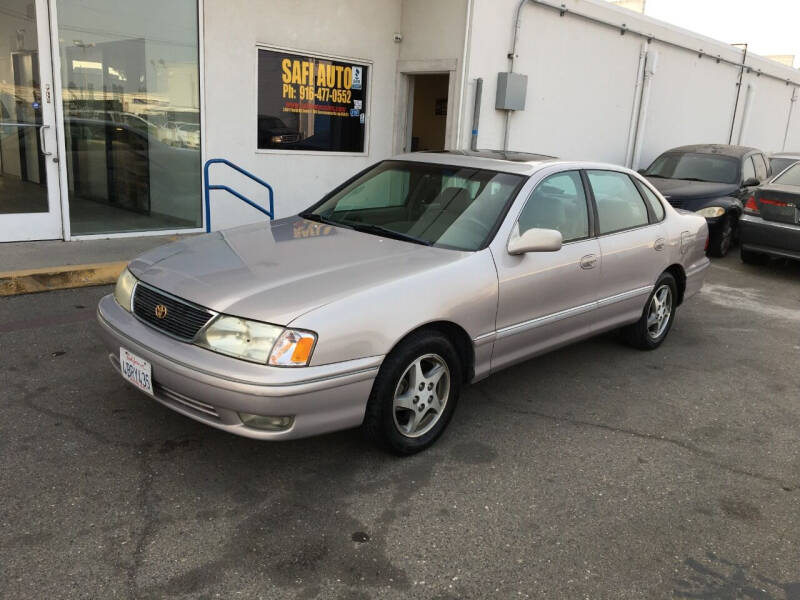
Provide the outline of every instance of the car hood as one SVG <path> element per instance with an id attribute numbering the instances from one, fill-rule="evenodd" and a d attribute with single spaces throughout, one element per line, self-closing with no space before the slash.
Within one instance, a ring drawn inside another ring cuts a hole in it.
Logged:
<path id="1" fill-rule="evenodd" d="M 286 326 L 304 313 L 362 290 L 462 259 L 471 253 L 430 247 L 377 236 L 340 227 L 323 225 L 297 217 L 235 228 L 190 238 L 149 251 L 130 263 L 129 268 L 136 277 L 155 287 L 215 311 Z"/>
<path id="2" fill-rule="evenodd" d="M 689 200 L 729 196 L 734 196 L 739 189 L 736 184 L 717 183 L 690 181 L 678 179 L 672 179 L 653 177 L 647 177 L 648 181 L 663 195 L 669 200 Z"/>

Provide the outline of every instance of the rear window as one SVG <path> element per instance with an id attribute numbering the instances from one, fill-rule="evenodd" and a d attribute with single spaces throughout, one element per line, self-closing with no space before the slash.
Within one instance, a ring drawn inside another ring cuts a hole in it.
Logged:
<path id="1" fill-rule="evenodd" d="M 796 163 L 773 180 L 773 182 L 778 184 L 800 186 L 800 163 Z"/>
<path id="2" fill-rule="evenodd" d="M 770 158 L 770 164 L 773 174 L 778 174 L 785 169 L 796 162 L 797 162 L 797 159 L 791 158 Z"/>
<path id="3" fill-rule="evenodd" d="M 735 184 L 739 183 L 739 161 L 734 158 L 720 155 L 697 153 L 677 153 L 671 152 L 659 156 L 645 172 L 645 176 L 708 182 Z"/>

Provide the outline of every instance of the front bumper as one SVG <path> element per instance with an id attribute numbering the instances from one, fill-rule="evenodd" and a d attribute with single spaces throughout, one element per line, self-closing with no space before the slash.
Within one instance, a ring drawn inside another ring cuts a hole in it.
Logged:
<path id="1" fill-rule="evenodd" d="M 247 362 L 217 354 L 202 348 L 170 338 L 145 324 L 119 306 L 111 294 L 100 300 L 97 315 L 103 341 L 109 350 L 111 363 L 119 372 L 119 350 L 121 346 L 150 362 L 156 400 L 179 413 L 209 425 L 241 436 L 266 440 L 294 439 L 357 426 L 362 423 L 368 397 L 384 356 L 377 356 L 318 366 L 299 368 L 276 368 Z M 246 426 L 239 417 L 239 413 L 272 416 L 294 416 L 294 422 L 288 429 L 281 431 L 267 431 Z"/>
<path id="2" fill-rule="evenodd" d="M 775 256 L 784 257 L 800 260 L 800 225 L 765 220 L 758 216 L 746 214 L 740 218 L 740 241 L 742 248 L 755 252 L 759 252 Z"/>

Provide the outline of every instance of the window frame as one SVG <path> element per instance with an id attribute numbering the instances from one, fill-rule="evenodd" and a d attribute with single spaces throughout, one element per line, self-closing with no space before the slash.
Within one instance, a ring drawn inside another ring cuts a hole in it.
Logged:
<path id="1" fill-rule="evenodd" d="M 766 182 L 770 177 L 770 169 L 766 162 L 764 156 L 760 153 L 755 153 L 750 155 L 753 161 L 754 166 L 756 174 L 756 178 L 760 179 L 760 183 Z M 764 168 L 765 174 L 763 178 L 759 178 L 758 171 L 758 162 L 756 157 L 759 157 Z"/>
<path id="2" fill-rule="evenodd" d="M 585 180 L 583 170 L 579 168 L 569 168 L 551 173 L 547 175 L 538 182 L 530 192 L 527 197 L 513 224 L 512 229 L 517 231 L 521 236 L 522 232 L 519 229 L 519 221 L 521 217 L 539 186 L 545 183 L 549 178 L 567 173 L 576 173 L 580 179 L 586 205 L 587 215 L 587 235 L 583 237 L 572 239 L 568 241 L 564 241 L 561 245 L 567 245 L 572 243 L 584 241 L 595 238 L 595 215 L 593 205 L 587 192 L 587 181 Z"/>
<path id="3" fill-rule="evenodd" d="M 636 185 L 636 179 L 626 172 L 607 168 L 582 169 L 585 175 L 585 183 L 591 195 L 591 201 L 595 211 L 596 227 L 595 233 L 597 238 L 621 233 L 649 227 L 661 222 L 662 221 L 654 221 L 654 216 L 648 203 Z M 597 203 L 591 183 L 588 176 L 588 171 L 607 172 L 615 173 L 623 176 L 627 176 L 632 182 L 640 199 L 643 203 L 649 220 L 643 224 L 608 232 L 601 232 L 599 225 L 599 213 Z M 666 220 L 666 208 L 664 217 Z"/>
<path id="4" fill-rule="evenodd" d="M 757 177 L 756 173 L 755 164 L 752 158 L 752 155 L 747 155 L 743 160 L 741 164 L 740 181 L 740 186 L 742 186 L 746 180 L 744 170 L 744 166 L 747 161 L 749 161 L 753 169 L 753 178 Z"/>
<path id="5" fill-rule="evenodd" d="M 256 42 L 253 47 L 255 51 L 255 58 L 253 70 L 254 89 L 252 93 L 256 123 L 258 118 L 259 72 L 259 50 L 264 50 L 287 53 L 296 55 L 343 62 L 350 62 L 369 67 L 365 78 L 367 86 L 366 103 L 367 109 L 364 127 L 364 148 L 363 152 L 337 151 L 265 149 L 258 148 L 258 126 L 254 127 L 252 131 L 252 145 L 255 154 L 307 156 L 353 156 L 364 157 L 369 156 L 370 146 L 371 117 L 373 94 L 373 83 L 374 61 L 369 59 L 313 51 L 259 42 Z"/>

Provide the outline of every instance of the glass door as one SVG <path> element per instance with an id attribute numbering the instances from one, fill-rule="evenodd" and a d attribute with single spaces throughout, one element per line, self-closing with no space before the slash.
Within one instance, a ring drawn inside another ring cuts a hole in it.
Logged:
<path id="1" fill-rule="evenodd" d="M 63 237 L 58 172 L 59 157 L 56 132 L 55 107 L 47 0 L 0 0 L 0 242 L 59 238 Z"/>

